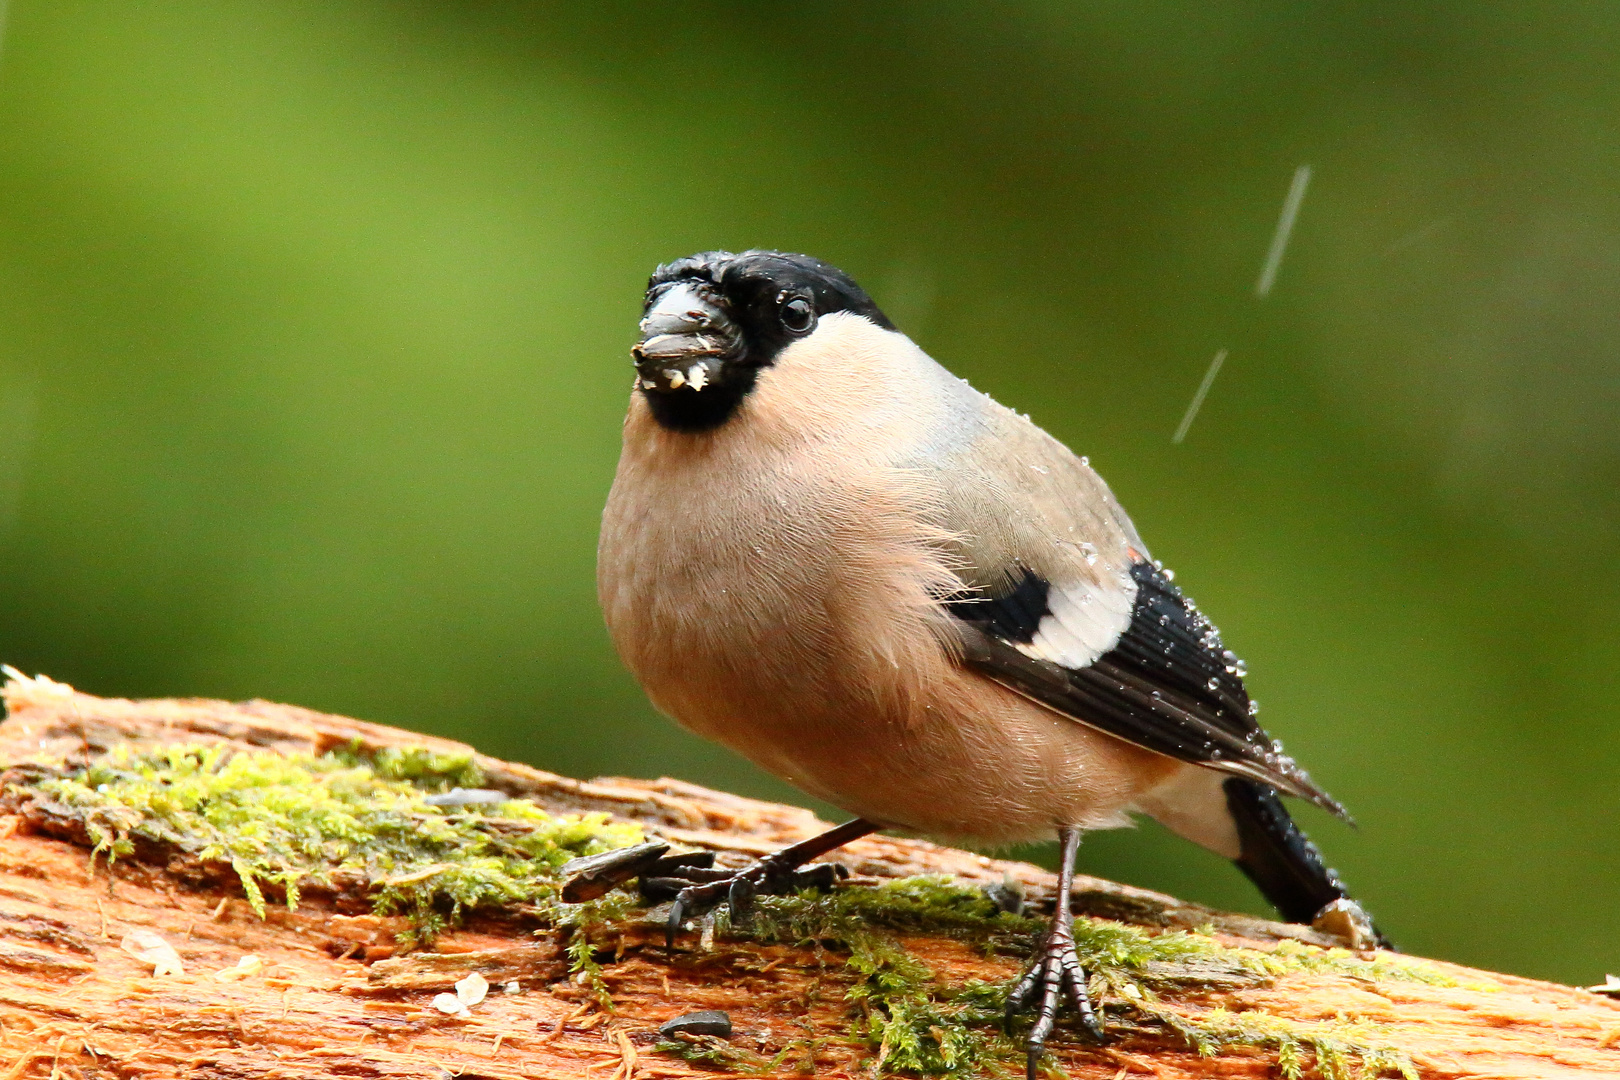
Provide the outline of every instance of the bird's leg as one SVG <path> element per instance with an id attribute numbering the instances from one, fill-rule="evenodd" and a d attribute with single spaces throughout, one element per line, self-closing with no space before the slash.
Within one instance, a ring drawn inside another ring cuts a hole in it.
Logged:
<path id="1" fill-rule="evenodd" d="M 830 887 L 842 869 L 829 863 L 804 873 L 797 869 L 810 860 L 875 831 L 880 827 L 859 817 L 830 830 L 780 850 L 739 871 L 725 871 L 691 867 L 672 872 L 670 877 L 642 878 L 642 894 L 651 900 L 666 899 L 672 892 L 675 901 L 666 926 L 666 939 L 671 948 L 684 920 L 724 902 L 729 903 L 734 920 L 746 918 L 755 895 L 782 895 L 813 886 Z"/>
<path id="2" fill-rule="evenodd" d="M 1056 904 L 1050 928 L 1038 944 L 1031 965 L 1009 994 L 1007 1002 L 1007 1017 L 1009 1024 L 1017 1012 L 1033 1004 L 1035 1009 L 1035 1021 L 1026 1039 L 1028 1080 L 1035 1080 L 1047 1037 L 1053 1028 L 1064 997 L 1073 1006 L 1085 1030 L 1098 1042 L 1103 1039 L 1103 1028 L 1091 1005 L 1086 987 L 1086 976 L 1077 956 L 1073 935 L 1073 917 L 1070 904 L 1074 860 L 1079 843 L 1080 829 L 1070 826 L 1059 828 L 1061 856 Z"/>

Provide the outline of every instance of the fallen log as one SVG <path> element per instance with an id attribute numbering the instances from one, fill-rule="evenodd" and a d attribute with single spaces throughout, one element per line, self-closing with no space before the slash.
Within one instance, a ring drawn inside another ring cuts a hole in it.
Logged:
<path id="1" fill-rule="evenodd" d="M 103 699 L 12 673 L 0 743 L 0 1077 L 384 1078 L 655 1077 L 888 1074 L 1017 1075 L 1018 1047 L 993 1019 L 1032 920 L 1006 908 L 1050 909 L 1053 877 L 1041 869 L 907 839 L 874 836 L 836 854 L 854 875 L 827 895 L 767 900 L 749 926 L 706 921 L 668 950 L 659 917 L 623 889 L 582 906 L 561 903 L 554 864 L 565 855 L 651 838 L 734 865 L 824 828 L 808 811 L 733 796 L 673 780 L 576 780 L 481 755 L 459 743 L 270 702 Z M 1065 1026 L 1051 1043 L 1053 1074 L 1087 1078 L 1389 1075 L 1522 1078 L 1620 1075 L 1620 1004 L 1589 991 L 1386 953 L 1356 952 L 1327 932 L 1215 911 L 1149 891 L 1082 876 L 1075 903 L 1111 1041 L 1094 1047 Z M 289 796 L 276 761 L 305 769 L 326 799 L 313 819 L 270 805 Z M 296 863 L 275 861 L 275 813 L 309 832 Z M 723 1011 L 730 1028 L 710 1017 L 659 1029 L 687 1013 Z M 528 893 L 489 899 L 520 877 Z M 406 828 L 365 834 L 384 818 Z M 477 793 L 450 783 L 476 777 Z"/>

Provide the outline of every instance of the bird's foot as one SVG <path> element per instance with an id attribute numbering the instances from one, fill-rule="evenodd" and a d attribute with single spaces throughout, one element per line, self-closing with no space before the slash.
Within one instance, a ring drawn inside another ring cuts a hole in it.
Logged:
<path id="1" fill-rule="evenodd" d="M 641 895 L 649 904 L 674 899 L 666 927 L 666 939 L 670 948 L 686 919 L 703 914 L 722 903 L 727 904 L 734 923 L 746 924 L 758 895 L 789 895 L 808 888 L 828 889 L 848 874 L 848 870 L 840 864 L 822 863 L 803 870 L 780 856 L 781 851 L 740 870 L 721 870 L 696 866 L 676 867 L 666 876 L 643 876 L 640 882 Z"/>
<path id="2" fill-rule="evenodd" d="M 735 922 L 745 922 L 758 895 L 785 895 L 809 888 L 827 889 L 849 873 L 839 864 L 819 864 L 802 871 L 798 868 L 845 844 L 876 831 L 880 826 L 858 817 L 782 849 L 739 871 L 713 869 L 714 852 L 693 852 L 668 856 L 666 843 L 651 842 L 570 861 L 560 869 L 568 878 L 559 893 L 565 903 L 578 903 L 599 897 L 621 884 L 638 878 L 641 897 L 650 904 L 674 899 L 667 927 L 667 938 L 670 948 L 685 919 L 727 902 Z"/>
<path id="3" fill-rule="evenodd" d="M 1089 999 L 1085 974 L 1076 952 L 1071 923 L 1059 917 L 1038 948 L 1030 966 L 1008 995 L 1006 1016 L 1009 1029 L 1016 1014 L 1033 1005 L 1036 1018 L 1025 1040 L 1028 1080 L 1036 1080 L 1039 1062 L 1064 1000 L 1073 1007 L 1083 1028 L 1094 1041 L 1101 1042 L 1104 1036 L 1103 1027 Z"/>

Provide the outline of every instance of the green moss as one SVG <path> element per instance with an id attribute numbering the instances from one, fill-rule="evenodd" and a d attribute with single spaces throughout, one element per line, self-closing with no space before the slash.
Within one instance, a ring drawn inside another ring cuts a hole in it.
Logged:
<path id="1" fill-rule="evenodd" d="M 1305 1075 L 1307 1056 L 1323 1080 L 1355 1080 L 1395 1073 L 1407 1080 L 1419 1080 L 1411 1058 L 1387 1044 L 1388 1035 L 1378 1024 L 1341 1018 L 1319 1022 L 1285 1019 L 1257 1012 L 1233 1013 L 1217 1007 L 1190 1021 L 1183 1015 L 1165 1010 L 1149 1011 L 1166 1025 L 1181 1034 L 1201 1056 L 1214 1056 L 1231 1047 L 1262 1047 L 1277 1051 L 1280 1074 L 1288 1080 L 1298 1080 Z"/>
<path id="2" fill-rule="evenodd" d="M 279 888 L 294 907 L 302 887 L 359 884 L 376 912 L 407 914 L 419 935 L 429 936 L 470 909 L 519 901 L 541 904 L 567 936 L 571 967 L 609 1008 L 599 957 L 635 900 L 621 891 L 581 906 L 556 904 L 557 868 L 568 859 L 641 841 L 641 828 L 599 814 L 555 816 L 523 800 L 488 806 L 438 807 L 425 798 L 454 786 L 477 787 L 483 780 L 472 757 L 437 755 L 418 748 L 366 753 L 356 746 L 318 757 L 175 744 L 157 751 L 116 750 L 85 769 L 41 777 L 31 786 L 82 823 L 94 846 L 92 857 L 114 861 L 142 839 L 232 867 L 256 912 L 265 913 L 265 888 Z M 1025 956 L 1043 921 L 1001 912 L 980 892 L 945 878 L 929 877 L 792 897 L 763 897 L 748 925 L 728 928 L 733 935 L 842 951 L 848 979 L 849 1038 L 872 1051 L 872 1072 L 971 1077 L 1018 1067 L 1023 1049 L 999 1030 L 1008 985 L 977 983 L 952 988 L 902 945 L 896 934 L 943 935 L 988 952 Z M 1340 974 L 1372 981 L 1453 982 L 1421 960 L 1365 960 L 1347 950 L 1322 950 L 1287 941 L 1268 951 L 1227 947 L 1204 934 L 1155 932 L 1105 920 L 1077 919 L 1076 948 L 1090 976 L 1090 991 L 1118 1023 L 1127 1020 L 1175 1033 L 1203 1055 L 1241 1046 L 1274 1050 L 1284 1077 L 1300 1077 L 1308 1059 L 1326 1080 L 1415 1071 L 1375 1025 L 1346 1019 L 1318 1022 L 1166 1006 L 1160 994 L 1178 988 L 1263 982 L 1294 973 Z M 686 1041 L 666 1048 L 689 1059 L 754 1073 L 782 1068 L 800 1045 L 768 1060 L 716 1040 Z"/>
<path id="3" fill-rule="evenodd" d="M 879 1072 L 905 1072 L 929 1075 L 977 1075 L 990 1060 L 1007 1058 L 1012 1048 L 993 1028 L 1002 1010 L 998 998 L 1004 999 L 1005 989 L 977 982 L 954 993 L 942 985 L 931 970 L 893 943 L 876 937 L 852 949 L 848 966 L 859 977 L 846 996 L 860 1011 L 851 1028 L 854 1036 L 875 1050 L 874 1069 Z"/>
<path id="4" fill-rule="evenodd" d="M 556 816 L 522 800 L 487 806 L 441 807 L 428 804 L 426 795 L 454 786 L 474 786 L 482 780 L 472 760 L 409 749 L 383 751 L 369 758 L 354 747 L 322 757 L 175 744 L 157 751 L 115 750 L 86 768 L 38 781 L 36 787 L 81 821 L 94 845 L 92 856 L 113 860 L 132 851 L 137 838 L 169 846 L 202 860 L 231 865 L 255 911 L 264 915 L 266 886 L 282 889 L 288 907 L 296 907 L 303 886 L 336 886 L 339 875 L 358 877 L 376 912 L 408 915 L 419 934 L 430 935 L 472 908 L 516 901 L 548 901 L 558 886 L 556 868 L 571 858 L 640 841 L 640 828 L 599 814 Z"/>
<path id="5" fill-rule="evenodd" d="M 566 947 L 571 975 L 583 979 L 604 1011 L 612 1011 L 613 1006 L 598 956 L 607 946 L 605 938 L 615 924 L 626 920 L 637 899 L 629 893 L 615 891 L 597 899 L 577 904 L 555 903 L 552 907 L 554 926 L 567 932 L 568 942 Z"/>
<path id="6" fill-rule="evenodd" d="M 943 878 L 917 878 L 885 884 L 786 898 L 761 898 L 756 916 L 731 932 L 758 940 L 847 949 L 846 970 L 852 975 L 850 1036 L 874 1051 L 873 1072 L 975 1077 L 1021 1061 L 1023 1049 L 999 1030 L 1009 985 L 978 983 L 950 989 L 888 931 L 946 936 L 996 952 L 1024 955 L 1045 922 L 1001 912 L 980 892 Z M 1268 951 L 1228 947 L 1203 934 L 1157 932 L 1104 920 L 1081 918 L 1074 924 L 1077 952 L 1088 973 L 1090 994 L 1113 1014 L 1173 1032 L 1203 1055 L 1241 1046 L 1275 1049 L 1284 1076 L 1300 1077 L 1308 1056 L 1326 1080 L 1395 1073 L 1413 1077 L 1411 1061 L 1388 1045 L 1377 1026 L 1345 1020 L 1322 1023 L 1289 1020 L 1260 1013 L 1233 1014 L 1217 1009 L 1196 1013 L 1164 1007 L 1160 992 L 1216 984 L 1258 984 L 1289 974 L 1339 974 L 1372 981 L 1390 980 L 1448 984 L 1454 981 L 1421 960 L 1366 960 L 1347 950 L 1319 949 L 1287 941 Z"/>
<path id="7" fill-rule="evenodd" d="M 656 1051 L 678 1057 L 691 1063 L 713 1066 L 730 1071 L 746 1072 L 755 1075 L 767 1075 L 777 1071 L 791 1051 L 800 1047 L 794 1046 L 771 1058 L 755 1053 L 716 1036 L 684 1035 L 678 1038 L 661 1041 L 653 1046 Z"/>
<path id="8" fill-rule="evenodd" d="M 886 931 L 939 934 L 998 948 L 1027 938 L 1039 924 L 998 911 L 982 894 L 942 878 L 927 877 L 788 898 L 762 897 L 754 917 L 732 931 L 755 940 L 836 947 L 848 950 L 845 969 L 855 978 L 845 996 L 851 1007 L 851 1037 L 874 1052 L 873 1072 L 955 1076 L 978 1076 L 995 1061 L 1010 1060 L 1015 1048 L 995 1028 L 1006 989 L 979 983 L 952 990 Z"/>
<path id="9" fill-rule="evenodd" d="M 429 791 L 444 791 L 456 787 L 471 789 L 481 787 L 486 779 L 471 753 L 442 754 L 420 747 L 387 747 L 369 753 L 357 742 L 330 755 L 333 760 L 353 766 L 369 768 L 381 779 L 406 782 Z"/>

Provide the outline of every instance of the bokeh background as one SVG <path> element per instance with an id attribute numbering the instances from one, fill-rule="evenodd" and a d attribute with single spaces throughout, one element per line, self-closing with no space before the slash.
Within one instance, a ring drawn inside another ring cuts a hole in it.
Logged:
<path id="1" fill-rule="evenodd" d="M 1249 662 L 1263 720 L 1361 819 L 1359 832 L 1300 811 L 1331 859 L 1407 949 L 1577 983 L 1620 968 L 1617 840 L 1620 461 L 1620 10 L 1607 3 L 1056 3 L 584 4 L 17 0 L 0 43 L 0 659 L 104 695 L 261 696 L 432 731 L 569 774 L 667 774 L 790 801 L 793 791 L 657 718 L 611 653 L 593 597 L 595 530 L 615 460 L 640 292 L 655 263 L 706 248 L 764 246 L 811 252 L 847 269 L 934 356 L 1092 457 L 1156 550 Z M 1089 838 L 1083 869 L 1230 907 L 1263 910 L 1249 884 L 1219 859 L 1151 828 Z M 1295 167 L 1315 169 L 1275 290 L 1260 301 L 1254 284 Z M 1184 444 L 1170 438 L 1216 349 L 1231 352 Z"/>

